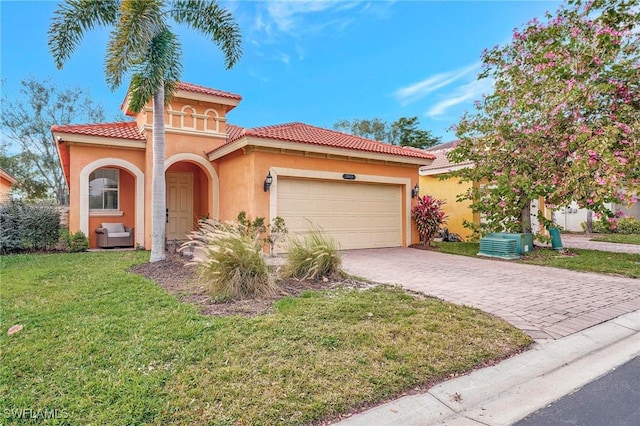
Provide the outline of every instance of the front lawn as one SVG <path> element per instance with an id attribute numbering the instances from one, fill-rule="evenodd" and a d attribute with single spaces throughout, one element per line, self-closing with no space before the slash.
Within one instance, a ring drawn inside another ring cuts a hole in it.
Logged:
<path id="1" fill-rule="evenodd" d="M 52 423 L 89 424 L 303 424 L 333 418 L 357 408 L 377 403 L 522 350 L 532 339 L 502 321 L 476 310 L 414 295 L 389 287 L 311 291 L 278 301 L 271 313 L 254 317 L 216 317 L 201 315 L 194 306 L 181 303 L 153 282 L 127 271 L 130 267 L 148 260 L 148 252 L 123 252 L 9 256 L 0 258 L 2 270 L 0 391 L 5 423 L 22 424 L 20 416 L 40 414 L 32 423 L 39 423 L 47 414 L 59 417 Z M 9 337 L 6 332 L 14 324 L 23 324 L 25 329 Z"/>
<path id="2" fill-rule="evenodd" d="M 549 248 L 538 248 L 532 252 L 528 253 L 519 260 L 514 260 L 510 262 L 518 262 L 589 272 L 624 275 L 634 278 L 640 278 L 640 255 L 633 254 L 608 252 L 595 250 L 575 249 L 569 249 L 559 252 Z M 454 243 L 443 242 L 435 243 L 439 251 L 445 253 L 475 257 L 479 250 L 479 244 L 471 242 Z"/>
<path id="3" fill-rule="evenodd" d="M 523 262 L 532 264 L 556 267 L 578 271 L 594 272 L 599 273 L 623 275 L 633 278 L 640 278 L 640 255 L 624 253 L 610 252 L 572 248 L 566 250 L 564 254 L 551 249 L 540 249 L 527 254 L 524 258 Z"/>
<path id="4" fill-rule="evenodd" d="M 640 245 L 640 234 L 598 234 L 597 236 L 593 236 L 590 240 L 592 241 L 607 242 L 616 243 L 631 244 L 635 244 Z"/>

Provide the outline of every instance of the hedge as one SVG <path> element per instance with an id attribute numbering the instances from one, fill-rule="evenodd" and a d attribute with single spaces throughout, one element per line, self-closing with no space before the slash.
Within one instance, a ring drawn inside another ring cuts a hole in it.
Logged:
<path id="1" fill-rule="evenodd" d="M 27 205 L 19 201 L 11 200 L 0 205 L 0 253 L 4 254 L 21 252 L 26 251 L 51 250 L 55 248 L 59 240 L 60 226 L 60 213 L 54 207 Z"/>

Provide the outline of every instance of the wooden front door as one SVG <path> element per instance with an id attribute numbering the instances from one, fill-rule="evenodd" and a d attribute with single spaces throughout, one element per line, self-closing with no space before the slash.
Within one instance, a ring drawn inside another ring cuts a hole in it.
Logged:
<path id="1" fill-rule="evenodd" d="M 166 227 L 166 236 L 167 240 L 183 240 L 187 239 L 187 234 L 193 230 L 193 173 L 169 172 L 166 175 L 168 220 Z"/>

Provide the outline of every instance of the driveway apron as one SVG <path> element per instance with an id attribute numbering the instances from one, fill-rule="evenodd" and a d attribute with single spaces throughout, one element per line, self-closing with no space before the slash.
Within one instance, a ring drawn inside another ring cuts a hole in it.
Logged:
<path id="1" fill-rule="evenodd" d="M 380 283 L 395 284 L 451 302 L 477 308 L 495 315 L 527 333 L 536 340 L 557 339 L 577 332 L 627 313 L 640 309 L 640 280 L 630 278 L 572 271 L 548 267 L 520 264 L 504 261 L 459 256 L 408 248 L 351 250 L 342 252 L 344 269 L 350 274 Z"/>

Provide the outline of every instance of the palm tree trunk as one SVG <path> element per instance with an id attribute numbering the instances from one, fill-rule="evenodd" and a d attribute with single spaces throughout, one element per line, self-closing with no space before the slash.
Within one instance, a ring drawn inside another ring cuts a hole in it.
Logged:
<path id="1" fill-rule="evenodd" d="M 153 148 L 152 181 L 152 234 L 150 262 L 157 262 L 165 259 L 166 202 L 166 189 L 164 163 L 165 159 L 165 135 L 164 112 L 164 86 L 160 84 L 153 97 L 153 134 L 152 138 Z"/>

